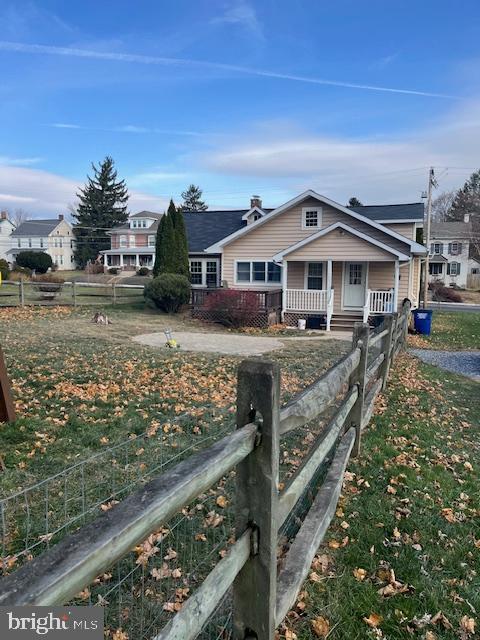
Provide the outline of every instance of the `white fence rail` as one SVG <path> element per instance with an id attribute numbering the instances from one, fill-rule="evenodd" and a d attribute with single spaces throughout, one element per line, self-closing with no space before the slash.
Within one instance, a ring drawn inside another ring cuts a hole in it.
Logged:
<path id="1" fill-rule="evenodd" d="M 285 304 L 285 310 L 290 311 L 299 311 L 303 312 L 314 311 L 326 311 L 327 309 L 328 290 L 316 290 L 294 289 L 286 289 L 285 293 L 286 297 Z"/>

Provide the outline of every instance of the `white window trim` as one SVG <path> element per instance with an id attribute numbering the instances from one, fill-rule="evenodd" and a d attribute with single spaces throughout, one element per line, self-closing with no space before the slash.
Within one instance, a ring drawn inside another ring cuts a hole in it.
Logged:
<path id="1" fill-rule="evenodd" d="M 341 303 L 341 310 L 353 310 L 358 311 L 359 307 L 348 307 L 344 305 L 344 296 L 345 286 L 347 275 L 346 264 L 363 264 L 365 268 L 365 294 L 368 290 L 369 284 L 369 267 L 370 263 L 368 261 L 356 260 L 343 261 L 342 274 L 342 280 Z"/>
<path id="2" fill-rule="evenodd" d="M 282 271 L 278 282 L 270 282 L 267 280 L 268 276 L 268 263 L 275 261 L 271 259 L 261 258 L 247 258 L 243 259 L 234 259 L 234 285 L 246 286 L 278 288 L 282 288 Z M 265 262 L 265 281 L 252 281 L 253 269 L 253 262 Z M 237 263 L 250 263 L 250 281 L 245 281 L 237 280 Z M 283 269 L 283 265 L 277 265 L 282 269 Z"/>
<path id="3" fill-rule="evenodd" d="M 322 264 L 322 290 L 326 290 L 326 286 L 324 286 L 325 282 L 327 267 L 327 262 L 318 260 L 316 261 L 314 260 L 304 261 L 304 289 L 308 291 L 308 276 L 309 264 Z"/>
<path id="4" fill-rule="evenodd" d="M 129 235 L 128 240 L 128 246 L 134 248 L 136 247 L 136 236 L 134 235 Z"/>
<path id="5" fill-rule="evenodd" d="M 442 276 L 444 275 L 443 264 L 445 263 L 431 262 L 430 264 L 432 267 L 432 273 L 429 273 L 430 276 Z M 433 273 L 434 268 L 435 264 L 437 268 L 437 273 Z"/>
<path id="6" fill-rule="evenodd" d="M 156 245 L 156 238 L 154 234 L 149 234 L 147 237 L 147 246 L 150 247 L 155 247 Z M 150 244 L 150 239 L 153 238 L 153 242 L 154 243 Z"/>
<path id="7" fill-rule="evenodd" d="M 219 287 L 221 279 L 220 262 L 219 258 L 207 257 L 208 258 L 200 257 L 189 257 L 189 270 L 192 262 L 199 262 L 202 264 L 202 268 L 201 272 L 202 280 L 201 284 L 191 284 L 192 288 L 207 288 L 207 262 L 215 262 L 217 266 L 217 279 L 216 286 Z"/>
<path id="8" fill-rule="evenodd" d="M 432 255 L 442 255 L 443 243 L 438 242 L 434 242 L 433 245 L 433 251 Z M 439 251 L 436 251 L 436 247 L 438 246 L 439 247 Z"/>
<path id="9" fill-rule="evenodd" d="M 323 209 L 324 208 L 312 206 L 310 207 L 302 207 L 302 230 L 317 230 L 322 227 Z M 312 212 L 317 211 L 317 226 L 306 226 L 306 212 Z"/>
<path id="10" fill-rule="evenodd" d="M 127 235 L 120 235 L 119 238 L 119 247 L 122 248 L 127 248 L 128 246 L 128 239 Z"/>

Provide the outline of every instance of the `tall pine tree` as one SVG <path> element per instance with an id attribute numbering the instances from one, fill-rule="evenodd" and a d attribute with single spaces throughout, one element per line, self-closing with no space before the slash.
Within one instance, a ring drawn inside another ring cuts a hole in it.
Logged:
<path id="1" fill-rule="evenodd" d="M 94 177 L 87 176 L 87 182 L 77 195 L 79 203 L 73 216 L 76 221 L 73 230 L 76 239 L 75 258 L 78 265 L 83 268 L 89 260 L 94 260 L 98 255 L 99 251 L 110 248 L 110 239 L 105 230 L 127 223 L 128 219 L 127 205 L 129 194 L 124 180 L 118 180 L 113 159 L 108 155 L 98 168 L 92 163 Z"/>
<path id="2" fill-rule="evenodd" d="M 169 215 L 171 215 L 174 229 L 175 242 L 174 253 L 174 258 L 175 272 L 182 275 L 189 277 L 189 272 L 188 245 L 184 219 L 182 211 L 180 208 L 176 208 L 172 200 L 171 199 L 168 211 Z"/>
<path id="3" fill-rule="evenodd" d="M 166 272 L 189 276 L 189 265 L 187 240 L 185 227 L 182 210 L 176 208 L 173 200 L 170 200 L 168 211 L 161 217 L 158 227 L 156 239 L 156 254 L 153 275 L 156 276 Z"/>
<path id="4" fill-rule="evenodd" d="M 356 207 L 363 206 L 361 201 L 357 198 L 355 197 L 351 197 L 349 200 L 347 207 Z"/>
<path id="5" fill-rule="evenodd" d="M 203 192 L 200 187 L 192 184 L 181 194 L 183 201 L 181 207 L 183 211 L 204 211 L 208 209 L 208 205 L 202 200 L 202 196 Z"/>

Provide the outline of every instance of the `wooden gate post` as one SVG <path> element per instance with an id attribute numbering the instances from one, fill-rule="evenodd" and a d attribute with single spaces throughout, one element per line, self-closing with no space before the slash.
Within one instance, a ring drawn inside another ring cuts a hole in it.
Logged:
<path id="1" fill-rule="evenodd" d="M 236 539 L 249 527 L 253 528 L 251 556 L 235 580 L 233 586 L 233 636 L 235 640 L 254 638 L 258 640 L 273 640 L 275 631 L 275 620 L 277 573 L 276 567 L 277 533 L 276 519 L 278 498 L 280 387 L 280 373 L 278 364 L 259 360 L 246 360 L 240 364 L 238 372 L 237 407 L 237 429 L 259 418 L 260 442 L 251 454 L 236 467 Z"/>
<path id="2" fill-rule="evenodd" d="M 13 422 L 16 418 L 15 410 L 9 381 L 4 358 L 2 349 L 0 345 L 0 422 Z"/>
<path id="3" fill-rule="evenodd" d="M 382 390 L 385 390 L 390 367 L 390 354 L 392 349 L 392 345 L 393 333 L 395 324 L 393 314 L 386 316 L 384 322 L 384 326 L 388 331 L 384 344 L 383 349 L 385 356 L 380 369 L 379 376 L 382 380 Z"/>
<path id="4" fill-rule="evenodd" d="M 115 283 L 112 283 L 112 304 L 115 305 L 116 303 L 116 288 Z"/>
<path id="5" fill-rule="evenodd" d="M 23 278 L 20 278 L 19 287 L 19 296 L 20 304 L 23 308 L 24 304 L 24 285 Z"/>
<path id="6" fill-rule="evenodd" d="M 405 318 L 405 329 L 404 334 L 402 340 L 403 343 L 406 343 L 407 338 L 408 334 L 409 319 L 410 313 L 411 304 L 409 300 L 407 299 L 403 302 L 402 307 L 402 317 L 404 314 Z"/>
<path id="7" fill-rule="evenodd" d="M 353 348 L 360 346 L 361 351 L 360 360 L 358 367 L 353 373 L 350 380 L 350 385 L 358 385 L 358 396 L 351 410 L 349 418 L 350 426 L 354 427 L 356 431 L 356 437 L 352 452 L 352 456 L 356 457 L 360 454 L 361 440 L 361 428 L 364 409 L 365 383 L 367 366 L 370 326 L 366 323 L 355 322 L 354 326 L 352 344 Z"/>
<path id="8" fill-rule="evenodd" d="M 72 281 L 72 289 L 73 303 L 75 309 L 77 305 L 76 288 L 76 282 L 74 281 Z"/>

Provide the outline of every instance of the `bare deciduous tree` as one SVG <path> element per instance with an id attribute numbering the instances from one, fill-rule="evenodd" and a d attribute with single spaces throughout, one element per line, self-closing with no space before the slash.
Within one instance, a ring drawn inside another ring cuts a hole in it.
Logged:
<path id="1" fill-rule="evenodd" d="M 437 222 L 443 222 L 449 219 L 449 213 L 456 196 L 457 191 L 454 190 L 450 191 L 445 191 L 441 193 L 438 197 L 433 200 L 432 205 L 432 213 L 433 219 Z"/>

